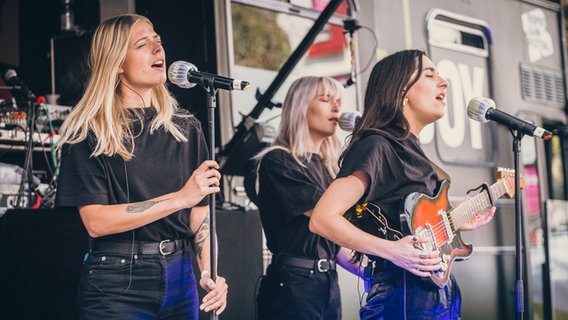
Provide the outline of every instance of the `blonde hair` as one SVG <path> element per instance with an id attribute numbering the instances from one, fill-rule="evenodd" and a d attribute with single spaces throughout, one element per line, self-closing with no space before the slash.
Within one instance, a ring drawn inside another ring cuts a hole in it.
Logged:
<path id="1" fill-rule="evenodd" d="M 342 85 L 333 78 L 327 77 L 305 76 L 295 80 L 290 87 L 283 102 L 281 120 L 277 136 L 272 145 L 258 154 L 255 158 L 260 159 L 267 153 L 275 149 L 281 149 L 289 152 L 301 166 L 305 166 L 300 159 L 310 159 L 311 155 L 310 148 L 310 131 L 307 120 L 307 113 L 309 105 L 312 99 L 318 95 L 318 88 L 323 88 L 324 94 L 334 99 L 342 99 L 345 91 Z M 338 159 L 342 146 L 339 138 L 335 134 L 325 138 L 320 147 L 319 154 L 329 172 L 332 176 L 336 175 L 339 169 L 338 164 Z"/>
<path id="2" fill-rule="evenodd" d="M 131 160 L 134 149 L 134 135 L 130 126 L 132 115 L 123 103 L 119 89 L 120 83 L 119 69 L 125 60 L 130 36 L 134 25 L 138 23 L 147 23 L 154 27 L 150 20 L 143 16 L 135 14 L 124 14 L 106 20 L 100 24 L 93 35 L 89 55 L 88 65 L 91 72 L 86 87 L 84 94 L 62 125 L 60 130 L 61 138 L 58 143 L 59 148 L 65 143 L 74 144 L 85 140 L 91 131 L 97 141 L 91 156 L 105 155 L 110 156 L 117 154 L 126 160 Z M 164 83 L 153 88 L 153 92 L 149 107 L 154 108 L 157 114 L 150 127 L 152 132 L 162 127 L 167 132 L 171 133 L 177 141 L 188 141 L 181 130 L 172 120 L 174 116 L 193 117 L 187 113 L 180 114 L 177 101 L 169 91 Z"/>

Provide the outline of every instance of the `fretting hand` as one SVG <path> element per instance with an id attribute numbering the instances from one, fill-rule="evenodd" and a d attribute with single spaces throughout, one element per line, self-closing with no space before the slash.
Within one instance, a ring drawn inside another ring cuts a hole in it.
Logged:
<path id="1" fill-rule="evenodd" d="M 484 213 L 475 215 L 471 220 L 466 223 L 464 223 L 460 229 L 462 231 L 470 231 L 475 230 L 481 227 L 490 222 L 493 217 L 496 210 L 496 207 L 492 207 L 485 212 Z"/>

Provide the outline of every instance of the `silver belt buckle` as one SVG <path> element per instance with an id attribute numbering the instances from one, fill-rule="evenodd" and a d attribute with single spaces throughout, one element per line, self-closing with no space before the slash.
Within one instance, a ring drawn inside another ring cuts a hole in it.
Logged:
<path id="1" fill-rule="evenodd" d="M 171 240 L 164 240 L 159 243 L 159 250 L 160 254 L 165 256 L 170 254 L 174 252 L 172 251 L 168 252 L 164 251 L 165 244 L 171 242 Z"/>
<path id="2" fill-rule="evenodd" d="M 317 263 L 317 268 L 319 272 L 328 272 L 330 264 L 327 259 L 319 259 Z"/>

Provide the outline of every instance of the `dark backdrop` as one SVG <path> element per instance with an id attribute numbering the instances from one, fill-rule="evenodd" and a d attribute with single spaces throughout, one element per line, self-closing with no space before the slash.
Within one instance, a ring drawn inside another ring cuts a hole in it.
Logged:
<path id="1" fill-rule="evenodd" d="M 0 218 L 0 319 L 21 320 L 77 320 L 76 294 L 83 257 L 88 247 L 87 234 L 76 211 L 59 209 L 35 210 L 12 209 Z M 258 212 L 217 210 L 218 258 L 218 274 L 226 278 L 229 286 L 228 307 L 218 319 L 254 319 L 254 298 L 257 280 L 262 274 L 262 233 Z M 200 311 L 200 319 L 209 319 L 209 314 Z M 202 298 L 205 291 L 200 290 Z"/>
<path id="2" fill-rule="evenodd" d="M 72 211 L 50 209 L 46 210 L 10 210 L 0 218 L 0 319 L 52 319 L 63 320 L 76 318 L 75 294 L 83 256 L 87 249 L 87 236 L 77 213 Z M 218 274 L 227 278 L 229 285 L 229 306 L 220 319 L 254 319 L 254 289 L 258 278 L 262 273 L 262 234 L 257 212 L 250 212 L 218 210 L 219 264 Z M 216 57 L 213 1 L 207 0 L 177 1 L 171 0 L 137 0 L 135 12 L 149 17 L 164 41 L 168 66 L 178 60 L 190 61 L 201 70 L 216 73 Z M 20 57 L 19 76 L 37 96 L 51 93 L 50 38 L 70 35 L 60 32 L 61 0 L 19 0 L 20 23 L 19 27 Z M 207 124 L 206 93 L 199 87 L 188 90 L 171 86 L 172 91 L 182 106 L 196 114 L 206 129 Z M 100 21 L 99 2 L 95 0 L 74 1 L 75 23 L 88 36 Z M 219 145 L 219 126 L 216 130 L 216 145 Z M 202 319 L 208 319 L 207 314 L 201 313 Z M 18 154 L 14 154 L 14 159 L 19 159 Z M 10 162 L 3 157 L 0 161 Z M 216 103 L 222 107 L 222 100 Z M 219 117 L 218 107 L 215 118 Z M 14 161 L 20 165 L 24 162 Z"/>
<path id="3" fill-rule="evenodd" d="M 214 9 L 214 2 L 209 0 L 176 1 L 172 0 L 136 0 L 135 5 L 137 13 L 147 16 L 154 24 L 155 29 L 163 38 L 168 67 L 172 62 L 179 60 L 189 61 L 197 66 L 199 70 L 216 73 L 216 59 Z M 20 0 L 19 5 L 20 23 L 19 27 L 20 57 L 19 76 L 37 96 L 51 93 L 51 75 L 50 42 L 51 37 L 72 36 L 74 35 L 60 31 L 61 0 Z M 182 106 L 196 114 L 205 129 L 207 124 L 207 97 L 205 91 L 198 87 L 188 90 L 169 85 Z M 100 6 L 97 0 L 72 1 L 75 15 L 75 24 L 87 37 L 94 31 L 100 20 Z M 216 130 L 216 145 L 219 145 L 219 129 L 217 125 Z M 85 57 L 76 57 L 72 63 Z M 81 45 L 84 41 L 77 41 L 77 45 Z"/>

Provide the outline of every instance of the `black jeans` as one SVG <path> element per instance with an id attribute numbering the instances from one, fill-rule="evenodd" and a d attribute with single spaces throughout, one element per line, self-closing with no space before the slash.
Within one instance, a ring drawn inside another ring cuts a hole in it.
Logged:
<path id="1" fill-rule="evenodd" d="M 268 267 L 266 275 L 261 282 L 257 299 L 259 320 L 278 320 L 282 319 L 307 320 L 324 319 L 328 320 L 341 319 L 341 303 L 337 272 L 334 270 L 326 272 L 319 272 L 315 270 L 273 264 Z"/>
<path id="2" fill-rule="evenodd" d="M 119 319 L 123 320 L 146 319 L 198 319 L 199 298 L 191 263 L 191 257 L 188 251 L 184 250 L 167 255 L 153 254 L 144 254 L 126 255 L 97 252 L 90 253 L 85 260 L 79 287 L 78 302 L 80 313 L 80 319 Z"/>
<path id="3" fill-rule="evenodd" d="M 394 267 L 376 274 L 365 305 L 360 310 L 360 319 L 371 320 L 402 320 L 406 319 L 421 320 L 429 320 L 433 319 L 444 320 L 460 320 L 461 299 L 460 292 L 453 276 L 444 288 L 440 288 L 428 280 L 416 276 L 398 267 Z"/>

